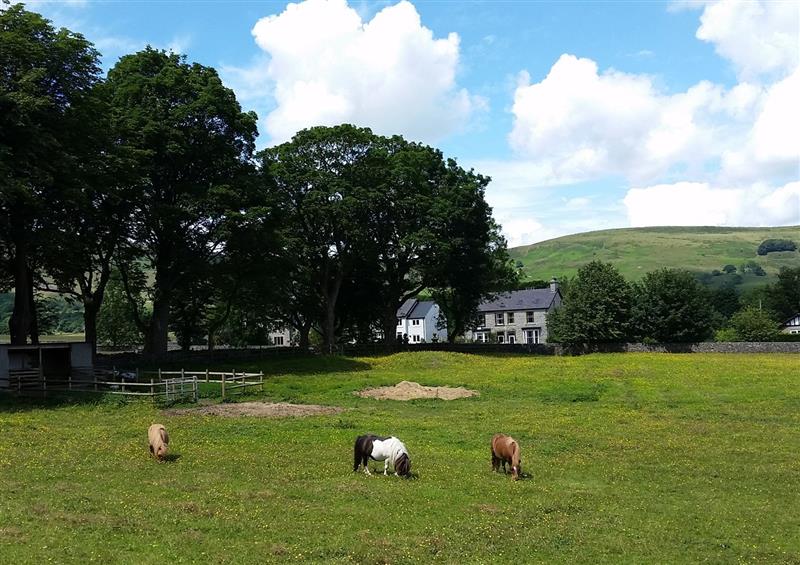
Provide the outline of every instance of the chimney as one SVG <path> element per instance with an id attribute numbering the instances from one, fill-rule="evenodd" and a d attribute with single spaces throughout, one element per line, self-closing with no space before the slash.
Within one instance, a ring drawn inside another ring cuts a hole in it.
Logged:
<path id="1" fill-rule="evenodd" d="M 550 289 L 552 293 L 556 293 L 557 292 L 559 287 L 557 278 L 553 277 L 550 282 Z"/>

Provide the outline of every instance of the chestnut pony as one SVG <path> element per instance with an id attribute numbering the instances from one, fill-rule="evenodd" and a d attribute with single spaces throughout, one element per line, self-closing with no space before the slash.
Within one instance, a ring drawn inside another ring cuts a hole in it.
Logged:
<path id="1" fill-rule="evenodd" d="M 513 480 L 518 480 L 521 474 L 521 470 L 520 449 L 518 443 L 512 437 L 498 433 L 493 436 L 491 443 L 491 455 L 492 467 L 494 471 L 498 471 L 502 463 L 503 471 L 506 472 L 506 464 L 509 463 L 511 467 L 512 477 Z"/>

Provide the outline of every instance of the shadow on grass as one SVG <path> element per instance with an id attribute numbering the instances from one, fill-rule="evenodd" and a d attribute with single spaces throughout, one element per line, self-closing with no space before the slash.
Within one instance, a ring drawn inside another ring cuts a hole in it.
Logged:
<path id="1" fill-rule="evenodd" d="M 163 457 L 162 462 L 167 463 L 175 463 L 181 458 L 181 454 L 177 453 L 169 453 Z"/>
<path id="2" fill-rule="evenodd" d="M 31 391 L 20 395 L 10 392 L 0 392 L 0 413 L 10 413 L 24 411 L 46 409 L 55 409 L 73 406 L 105 406 L 116 407 L 123 406 L 131 402 L 147 402 L 139 399 L 125 399 L 115 395 L 89 392 L 73 392 L 69 393 L 59 392 L 49 392 L 45 395 L 39 391 Z"/>

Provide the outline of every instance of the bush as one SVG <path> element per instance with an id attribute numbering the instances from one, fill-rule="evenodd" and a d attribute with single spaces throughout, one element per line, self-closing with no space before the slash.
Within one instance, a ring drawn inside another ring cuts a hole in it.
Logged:
<path id="1" fill-rule="evenodd" d="M 714 340 L 717 342 L 730 342 L 741 341 L 737 332 L 732 328 L 722 328 L 715 333 Z"/>
<path id="2" fill-rule="evenodd" d="M 791 240 L 785 239 L 767 239 L 760 244 L 757 249 L 757 254 L 762 256 L 772 252 L 789 251 L 793 251 L 797 250 L 797 244 Z"/>
<path id="3" fill-rule="evenodd" d="M 738 338 L 736 341 L 773 341 L 781 335 L 773 318 L 767 311 L 752 307 L 747 307 L 733 315 L 730 321 L 730 327 L 735 333 Z"/>

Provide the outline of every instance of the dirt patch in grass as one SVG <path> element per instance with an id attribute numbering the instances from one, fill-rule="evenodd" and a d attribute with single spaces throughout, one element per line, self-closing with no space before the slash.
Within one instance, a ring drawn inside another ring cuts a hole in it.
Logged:
<path id="1" fill-rule="evenodd" d="M 295 417 L 336 414 L 342 412 L 343 408 L 333 406 L 307 405 L 284 403 L 244 402 L 240 403 L 216 404 L 193 408 L 173 409 L 165 410 L 164 414 L 169 416 L 188 415 L 210 415 L 228 417 L 240 417 L 244 416 L 261 417 Z"/>
<path id="2" fill-rule="evenodd" d="M 415 399 L 425 399 L 436 398 L 444 400 L 451 400 L 479 395 L 479 392 L 461 387 L 434 387 L 424 386 L 418 383 L 410 381 L 403 381 L 394 386 L 390 386 L 367 389 L 357 392 L 357 396 L 374 398 L 383 400 L 387 399 L 405 401 Z"/>

